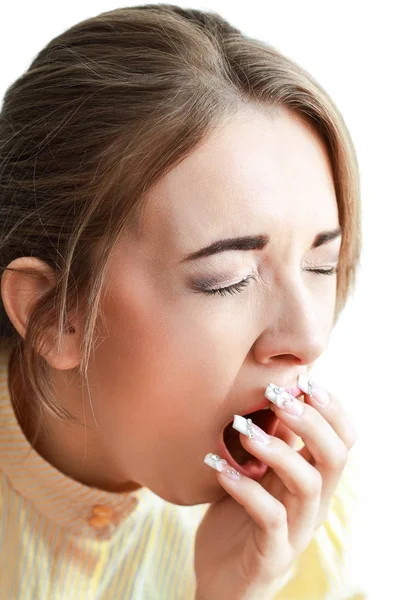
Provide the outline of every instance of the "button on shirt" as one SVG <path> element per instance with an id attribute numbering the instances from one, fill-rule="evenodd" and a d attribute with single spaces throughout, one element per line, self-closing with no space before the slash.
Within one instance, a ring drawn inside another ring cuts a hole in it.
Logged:
<path id="1" fill-rule="evenodd" d="M 29 443 L 19 425 L 10 396 L 8 377 L 8 354 L 2 349 L 0 356 L 0 600 L 195 600 L 194 543 L 196 530 L 209 505 L 179 506 L 167 502 L 146 488 L 126 493 L 112 493 L 84 485 L 60 472 L 40 456 Z M 333 501 L 329 518 L 316 532 L 310 544 L 284 577 L 274 600 L 347 599 L 359 589 L 351 588 L 343 575 L 342 557 L 346 544 L 347 522 L 352 494 L 348 481 L 353 475 L 350 471 L 348 477 L 344 476 Z"/>
<path id="2" fill-rule="evenodd" d="M 116 514 L 114 510 L 111 506 L 103 505 L 96 505 L 92 507 L 92 513 L 88 520 L 90 526 L 97 530 L 99 530 L 112 524 L 115 519 Z"/>
<path id="3" fill-rule="evenodd" d="M 195 594 L 195 578 L 193 566 L 194 537 L 197 527 L 209 505 L 179 506 L 166 502 L 147 488 L 125 493 L 112 493 L 84 485 L 60 472 L 37 453 L 28 442 L 15 415 L 8 385 L 8 356 L 3 350 L 0 356 L 0 600 L 137 600 L 190 600 Z"/>

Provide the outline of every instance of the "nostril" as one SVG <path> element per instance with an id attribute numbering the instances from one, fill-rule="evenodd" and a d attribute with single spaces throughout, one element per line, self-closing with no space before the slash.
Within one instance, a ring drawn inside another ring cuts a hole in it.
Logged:
<path id="1" fill-rule="evenodd" d="M 284 362 L 292 364 L 293 362 L 294 355 L 289 353 L 285 353 L 287 354 L 279 354 L 274 356 L 270 358 L 271 361 L 278 362 Z"/>

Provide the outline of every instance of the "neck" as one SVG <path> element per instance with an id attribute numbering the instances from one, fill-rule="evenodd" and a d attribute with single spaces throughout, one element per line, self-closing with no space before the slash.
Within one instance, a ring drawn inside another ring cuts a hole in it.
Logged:
<path id="1" fill-rule="evenodd" d="M 62 420 L 47 407 L 43 407 L 38 401 L 32 402 L 23 386 L 24 378 L 21 374 L 14 352 L 8 363 L 8 371 L 11 400 L 18 422 L 26 438 L 37 453 L 52 466 L 69 477 L 85 485 L 113 493 L 123 493 L 135 491 L 141 487 L 137 482 L 129 481 L 118 475 L 118 468 L 113 463 L 109 453 L 105 450 L 94 427 L 82 423 L 79 417 L 74 420 Z"/>

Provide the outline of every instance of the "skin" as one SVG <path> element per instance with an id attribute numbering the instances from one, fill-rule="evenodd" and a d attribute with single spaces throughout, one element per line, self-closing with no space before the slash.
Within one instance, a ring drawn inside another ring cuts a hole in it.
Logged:
<path id="1" fill-rule="evenodd" d="M 207 452 L 216 452 L 222 429 L 235 413 L 245 414 L 261 401 L 269 381 L 281 386 L 295 385 L 297 376 L 315 362 L 327 346 L 333 322 L 336 293 L 336 276 L 321 275 L 305 269 L 331 268 L 337 264 L 341 238 L 310 250 L 315 235 L 339 226 L 337 205 L 329 160 L 322 142 L 309 127 L 285 111 L 274 119 L 260 110 L 247 110 L 235 115 L 161 180 L 149 194 L 141 240 L 132 240 L 127 229 L 113 251 L 102 308 L 108 325 L 89 365 L 90 398 L 78 379 L 80 321 L 71 319 L 76 332 L 65 336 L 61 354 L 50 344 L 45 356 L 60 400 L 85 426 L 63 424 L 47 415 L 45 432 L 40 436 L 37 451 L 58 469 L 85 484 L 111 491 L 128 491 L 144 485 L 169 502 L 188 505 L 215 501 L 227 495 L 216 473 L 202 462 Z M 31 300 L 55 282 L 50 268 L 38 259 L 23 257 L 8 266 L 34 266 L 43 278 L 28 280 L 8 271 L 2 276 L 1 291 L 6 311 L 20 334 L 24 336 Z M 184 255 L 220 239 L 256 234 L 269 235 L 272 241 L 262 250 L 222 252 L 207 258 L 180 264 Z M 196 292 L 194 286 L 200 278 L 219 277 L 214 287 L 230 286 L 251 274 L 256 277 L 237 294 L 222 296 Z M 288 421 L 280 423 L 275 435 L 283 440 L 290 428 Z"/>
<path id="2" fill-rule="evenodd" d="M 305 404 L 293 398 L 293 403 L 303 407 L 303 414 L 295 416 L 275 407 L 276 418 L 304 440 L 304 446 L 298 452 L 276 436 L 268 437 L 253 423 L 254 440 L 240 433 L 241 443 L 249 452 L 271 467 L 258 483 L 244 476 L 233 480 L 226 475 L 227 465 L 216 476 L 229 495 L 218 502 L 211 504 L 197 530 L 195 546 L 196 600 L 217 600 L 225 595 L 234 600 L 272 600 L 282 586 L 282 579 L 292 564 L 309 545 L 315 532 L 328 517 L 328 509 L 347 462 L 349 451 L 357 441 L 357 435 L 338 398 L 313 381 L 312 396 L 305 393 Z"/>

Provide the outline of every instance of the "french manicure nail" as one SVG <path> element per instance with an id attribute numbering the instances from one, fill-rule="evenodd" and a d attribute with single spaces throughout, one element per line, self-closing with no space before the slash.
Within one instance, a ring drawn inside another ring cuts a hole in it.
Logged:
<path id="1" fill-rule="evenodd" d="M 239 472 L 228 464 L 226 460 L 219 457 L 219 455 L 211 453 L 208 453 L 204 459 L 204 463 L 212 468 L 217 471 L 225 475 L 229 478 L 233 480 L 238 480 L 242 478 Z"/>
<path id="2" fill-rule="evenodd" d="M 309 395 L 322 405 L 327 405 L 330 399 L 329 395 L 325 390 L 302 374 L 298 376 L 297 384 L 299 388 L 305 393 Z"/>
<path id="3" fill-rule="evenodd" d="M 265 391 L 265 396 L 274 404 L 289 414 L 296 416 L 301 416 L 304 411 L 304 403 L 299 400 L 293 396 L 283 388 L 272 383 L 269 383 Z"/>
<path id="4" fill-rule="evenodd" d="M 265 445 L 271 443 L 272 436 L 269 435 L 256 425 L 252 423 L 252 419 L 246 419 L 239 415 L 234 415 L 234 421 L 232 427 L 241 433 L 245 435 L 254 443 Z"/>

